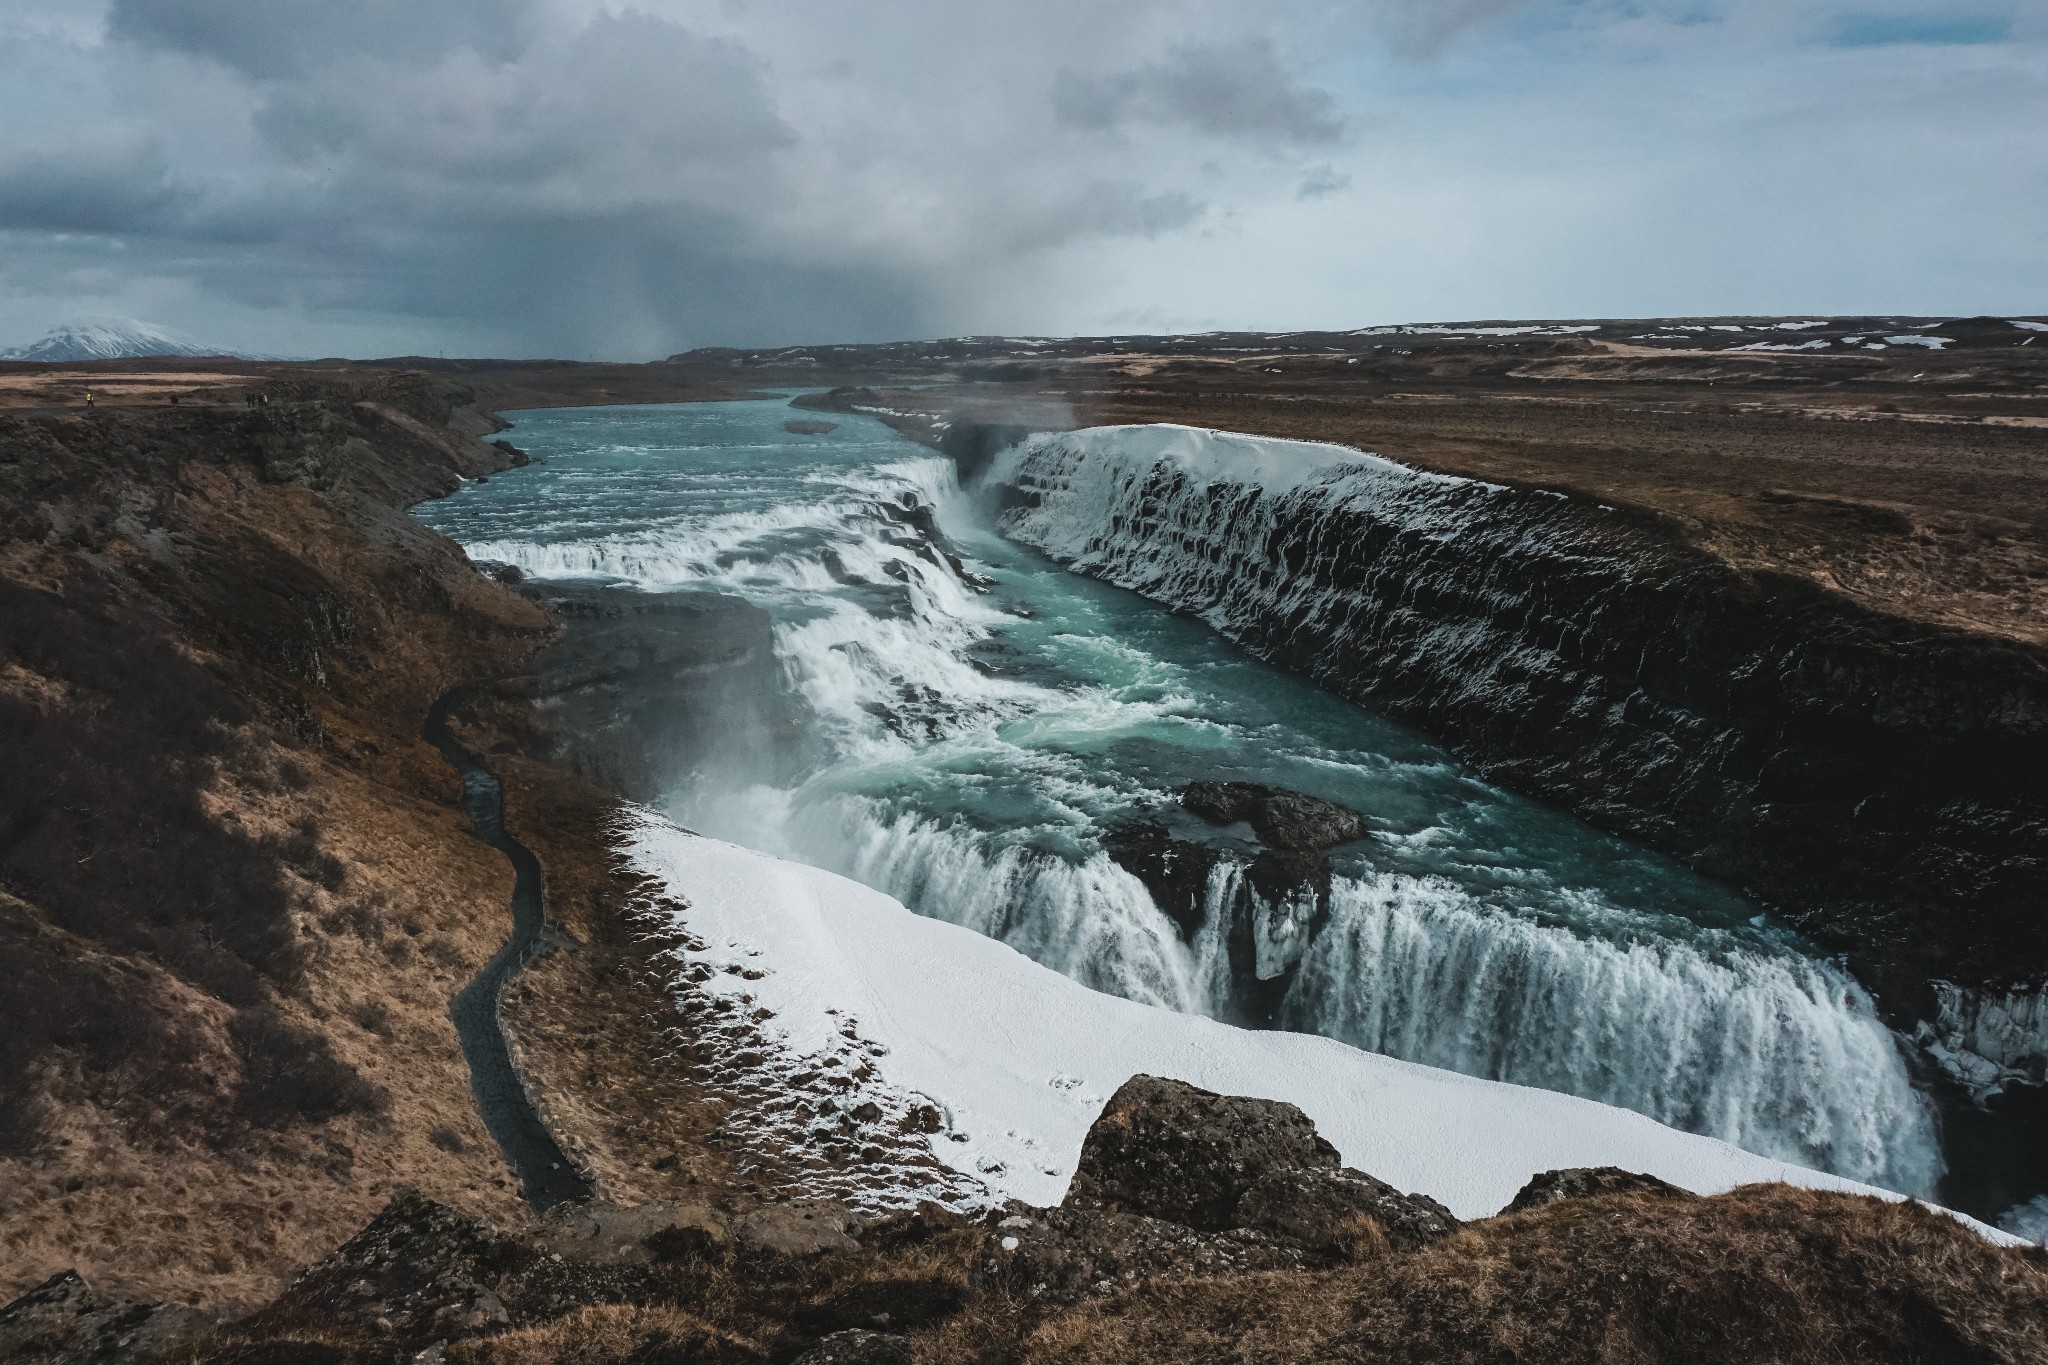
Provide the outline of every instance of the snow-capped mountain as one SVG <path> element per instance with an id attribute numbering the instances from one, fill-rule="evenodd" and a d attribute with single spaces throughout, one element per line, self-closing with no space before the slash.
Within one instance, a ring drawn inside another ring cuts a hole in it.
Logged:
<path id="1" fill-rule="evenodd" d="M 163 328 L 133 320 L 112 320 L 68 325 L 56 328 L 35 342 L 0 351 L 0 359 L 26 361 L 65 362 L 164 356 L 233 356 L 239 353 L 205 344 Z"/>

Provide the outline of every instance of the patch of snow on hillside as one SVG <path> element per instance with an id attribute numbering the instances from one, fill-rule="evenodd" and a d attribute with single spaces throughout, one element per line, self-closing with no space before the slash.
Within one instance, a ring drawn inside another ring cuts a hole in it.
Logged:
<path id="1" fill-rule="evenodd" d="M 1827 320 L 1809 320 L 1805 321 L 1787 321 L 1776 324 L 1780 330 L 1804 330 L 1828 325 Z"/>
<path id="2" fill-rule="evenodd" d="M 913 913 L 885 894 L 836 875 L 686 832 L 651 812 L 636 812 L 621 833 L 628 860 L 688 908 L 673 911 L 688 945 L 674 951 L 694 990 L 724 992 L 753 1018 L 771 1046 L 798 1062 L 857 1048 L 876 1085 L 894 1093 L 885 1113 L 907 1113 L 928 1099 L 943 1118 L 929 1145 L 938 1160 L 1000 1197 L 1057 1203 L 1075 1169 L 1082 1140 L 1107 1098 L 1134 1073 L 1168 1076 L 1217 1092 L 1288 1101 L 1302 1108 L 1352 1167 L 1438 1199 L 1463 1219 L 1494 1214 L 1538 1171 L 1608 1164 L 1648 1173 L 1704 1194 L 1764 1180 L 1899 1199 L 1884 1191 L 1759 1156 L 1592 1101 L 1408 1064 L 1313 1035 L 1248 1030 L 1091 991 L 991 938 Z M 1993 1241 L 2018 1239 L 1965 1219 Z"/>
<path id="3" fill-rule="evenodd" d="M 1942 349 L 1951 343 L 1952 339 L 1944 337 L 1914 334 L 1888 336 L 1884 338 L 1886 342 L 1897 345 L 1917 345 L 1937 350 Z"/>
<path id="4" fill-rule="evenodd" d="M 1759 351 L 1782 352 L 1810 351 L 1828 348 L 1832 343 L 1826 339 L 1815 339 L 1800 343 L 1756 343 L 1730 348 L 1736 351 Z"/>
<path id="5" fill-rule="evenodd" d="M 2024 320 L 2011 320 L 2011 325 L 2022 329 L 2039 332 L 2048 332 L 2048 323 Z"/>

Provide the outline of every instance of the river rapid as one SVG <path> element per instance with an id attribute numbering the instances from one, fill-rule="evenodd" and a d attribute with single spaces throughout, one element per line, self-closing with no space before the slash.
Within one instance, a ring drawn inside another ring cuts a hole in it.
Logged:
<path id="1" fill-rule="evenodd" d="M 1942 1172 L 1937 1124 L 1895 1041 L 1854 981 L 1740 896 L 1667 860 L 1483 782 L 1430 740 L 1246 657 L 1203 625 L 1065 569 L 996 533 L 992 495 L 959 486 L 952 463 L 863 416 L 837 416 L 829 433 L 791 434 L 784 399 L 510 413 L 535 464 L 417 509 L 477 559 L 513 564 L 532 577 L 732 592 L 770 611 L 789 699 L 731 719 L 733 762 L 709 761 L 666 804 L 690 828 L 854 876 L 924 913 L 986 933 L 1096 989 L 1186 1012 L 1246 1020 L 1248 983 L 1232 970 L 1224 923 L 1255 845 L 1244 828 L 1214 828 L 1180 810 L 1174 793 L 1194 779 L 1244 780 L 1286 787 L 1352 806 L 1369 817 L 1373 837 L 1335 850 L 1329 911 L 1258 1018 L 1431 1066 L 1587 1096 L 1765 1154 L 1911 1193 L 1930 1193 Z M 1106 831 L 1140 818 L 1228 853 L 1210 882 L 1207 919 L 1190 941 L 1102 847 Z M 759 763 L 761 728 L 786 741 L 771 772 Z M 919 534 L 928 515 L 951 557 Z"/>

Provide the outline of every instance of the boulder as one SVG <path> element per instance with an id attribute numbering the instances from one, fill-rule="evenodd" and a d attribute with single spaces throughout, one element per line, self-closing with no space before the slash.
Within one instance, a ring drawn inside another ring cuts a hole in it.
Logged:
<path id="1" fill-rule="evenodd" d="M 1641 1193 L 1674 1198 L 1696 1198 L 1692 1193 L 1648 1174 L 1630 1172 L 1617 1167 L 1571 1168 L 1543 1172 L 1533 1176 L 1501 1212 L 1505 1215 L 1541 1207 L 1560 1200 L 1627 1193 Z"/>
<path id="2" fill-rule="evenodd" d="M 1193 813 L 1220 825 L 1246 821 L 1268 849 L 1319 852 L 1336 845 L 1364 838 L 1370 830 L 1362 814 L 1342 805 L 1283 788 L 1243 782 L 1192 782 L 1181 792 L 1181 805 Z"/>
<path id="3" fill-rule="evenodd" d="M 1221 851 L 1204 843 L 1174 838 L 1163 825 L 1153 822 L 1134 822 L 1112 827 L 1103 836 L 1103 848 L 1111 859 L 1142 882 L 1158 907 L 1174 921 L 1184 942 L 1193 942 L 1204 921 L 1210 875 L 1222 856 Z"/>
<path id="4" fill-rule="evenodd" d="M 1202 1230 L 1220 1231 L 1239 1226 L 1238 1207 L 1245 1193 L 1271 1172 L 1339 1168 L 1339 1155 L 1298 1108 L 1283 1102 L 1220 1095 L 1177 1081 L 1139 1074 L 1118 1089 L 1088 1132 L 1063 1207 L 1147 1215 Z"/>
<path id="5" fill-rule="evenodd" d="M 1243 1228 L 1207 1233 L 1181 1224 L 1139 1214 L 1063 1207 L 1008 1216 L 988 1236 L 972 1273 L 975 1287 L 1044 1303 L 1068 1302 L 1127 1289 L 1148 1280 L 1206 1278 L 1251 1272 L 1301 1268 L 1314 1262 L 1304 1248 Z"/>
<path id="6" fill-rule="evenodd" d="M 849 1233 L 853 1217 L 843 1205 L 827 1201 L 796 1201 L 761 1206 L 744 1217 L 735 1229 L 738 1242 L 748 1250 L 798 1257 L 834 1252 L 855 1252 L 860 1246 Z"/>
<path id="7" fill-rule="evenodd" d="M 503 1233 L 472 1217 L 408 1190 L 400 1193 L 362 1231 L 294 1281 L 277 1300 L 237 1327 L 252 1337 L 288 1338 L 299 1329 L 313 1329 L 312 1335 L 364 1333 L 401 1347 L 469 1335 L 506 1325 L 510 1316 L 496 1289 L 508 1273 L 531 1264 L 538 1253 L 531 1242 Z"/>
<path id="8" fill-rule="evenodd" d="M 146 1304 L 109 1298 L 93 1289 L 74 1269 L 53 1277 L 0 1309 L 0 1359 L 20 1365 L 64 1365 L 87 1361 L 142 1365 L 177 1353 L 182 1356 L 214 1329 L 214 1318 L 200 1311 L 175 1303 Z"/>
<path id="9" fill-rule="evenodd" d="M 1352 1259 L 1381 1249 L 1410 1250 L 1445 1237 L 1463 1225 L 1445 1207 L 1427 1196 L 1404 1193 L 1370 1175 L 1351 1169 L 1313 1168 L 1270 1172 L 1244 1193 L 1236 1213 L 1242 1226 L 1301 1244 L 1329 1258 Z"/>

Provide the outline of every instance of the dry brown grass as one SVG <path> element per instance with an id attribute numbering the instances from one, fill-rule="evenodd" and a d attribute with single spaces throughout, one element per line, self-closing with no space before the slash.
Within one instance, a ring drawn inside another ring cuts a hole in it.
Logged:
<path id="1" fill-rule="evenodd" d="M 1476 1225 L 1426 1250 L 1321 1274 L 1270 1274 L 1235 1281 L 1157 1285 L 1033 1322 L 1014 1305 L 988 1304 L 919 1342 L 918 1360 L 1138 1365 L 1201 1360 L 1284 1362 L 1481 1361 L 1598 1362 L 1602 1365 L 1720 1365 L 1724 1362 L 2032 1362 L 2048 1361 L 2048 1253 L 1995 1248 L 1950 1218 L 1920 1207 L 1780 1186 L 1755 1186 L 1707 1200 L 1675 1201 L 1626 1196 L 1570 1201 Z"/>
<path id="2" fill-rule="evenodd" d="M 721 1331 L 689 1313 L 667 1307 L 603 1306 L 582 1309 L 556 1321 L 448 1350 L 447 1359 L 460 1365 L 548 1365 L 552 1362 L 575 1361 L 595 1365 L 749 1365 L 767 1358 L 755 1344 Z"/>
<path id="3" fill-rule="evenodd" d="M 36 446 L 36 459 L 1 467 L 11 480 L 35 479 L 32 498 L 9 482 L 11 520 L 0 537 L 0 577 L 23 585 L 104 584 L 126 658 L 144 644 L 202 662 L 246 699 L 253 714 L 193 787 L 194 821 L 218 830 L 217 845 L 269 851 L 283 873 L 271 926 L 290 950 L 270 977 L 217 981 L 88 918 L 72 933 L 59 913 L 85 898 L 77 882 L 48 877 L 1 915 L 15 941 L 56 945 L 73 966 L 121 984 L 119 1000 L 161 1013 L 190 1065 L 146 1068 L 132 1082 L 63 1036 L 29 1060 L 42 1101 L 37 1133 L 0 1159 L 0 1301 L 72 1266 L 110 1294 L 253 1305 L 361 1227 L 401 1183 L 500 1222 L 521 1218 L 519 1196 L 476 1115 L 447 1003 L 508 932 L 509 868 L 468 833 L 452 771 L 416 731 L 427 700 L 462 672 L 486 672 L 538 642 L 546 624 L 531 605 L 472 574 L 454 552 L 370 540 L 340 510 L 359 505 L 260 477 L 211 425 L 114 413 L 95 424 L 11 425 L 5 439 Z M 253 1066 L 291 1062 L 294 1042 L 353 1094 L 350 1070 L 389 1105 L 335 1105 L 295 1090 L 264 1109 L 241 1103 Z M 340 602 L 352 614 L 354 637 L 310 672 L 267 652 L 269 612 L 299 621 Z M 27 655 L 3 671 L 0 692 L 38 709 L 75 705 L 92 690 L 75 680 L 61 687 Z M 356 453 L 347 468 L 363 478 L 424 479 L 434 462 Z M 116 502 L 182 555 L 174 574 L 137 547 L 132 524 L 108 520 Z M 145 691 L 134 709 L 144 738 L 130 748 L 142 783 L 160 703 Z M 67 542 L 44 537 L 30 510 L 47 503 L 87 528 Z M 149 872 L 129 830 L 111 831 L 93 864 L 120 855 Z M 149 900 L 122 892 L 97 898 L 146 922 Z M 272 1027 L 261 1037 L 234 1026 L 252 1008 Z"/>

